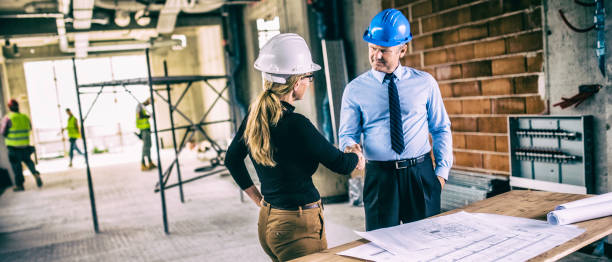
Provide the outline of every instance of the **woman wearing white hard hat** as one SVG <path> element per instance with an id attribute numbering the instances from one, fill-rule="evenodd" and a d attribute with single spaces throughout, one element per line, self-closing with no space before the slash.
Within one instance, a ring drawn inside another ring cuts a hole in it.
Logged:
<path id="1" fill-rule="evenodd" d="M 257 70 L 263 72 L 265 83 L 264 91 L 250 107 L 250 112 L 241 125 L 227 151 L 225 163 L 232 176 L 237 183 L 260 208 L 258 230 L 261 246 L 273 261 L 285 261 L 327 249 L 320 196 L 312 181 L 312 176 L 320 163 L 335 172 L 342 174 L 349 174 L 356 168 L 364 169 L 365 161 L 361 153 L 342 153 L 325 139 L 305 116 L 294 112 L 293 102 L 302 99 L 313 78 L 312 72 L 320 70 L 320 66 L 312 62 L 310 51 L 304 39 L 298 35 L 289 33 L 275 36 L 264 45 L 254 65 Z M 244 162 L 248 153 L 261 183 L 261 193 L 251 180 Z"/>

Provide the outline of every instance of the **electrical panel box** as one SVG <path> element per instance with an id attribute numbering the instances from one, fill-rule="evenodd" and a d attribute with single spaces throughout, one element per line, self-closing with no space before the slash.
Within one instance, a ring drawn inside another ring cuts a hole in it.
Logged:
<path id="1" fill-rule="evenodd" d="M 592 159 L 592 116 L 511 116 L 508 120 L 508 125 L 510 152 L 510 165 L 511 171 L 510 186 L 557 192 L 584 194 L 594 192 L 594 183 Z"/>

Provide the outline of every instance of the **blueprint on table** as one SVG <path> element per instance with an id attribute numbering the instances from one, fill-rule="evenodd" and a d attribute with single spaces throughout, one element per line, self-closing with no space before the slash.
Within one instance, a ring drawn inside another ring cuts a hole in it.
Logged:
<path id="1" fill-rule="evenodd" d="M 536 256 L 581 234 L 585 231 L 574 226 L 552 226 L 544 221 L 491 214 L 458 212 L 453 214 L 368 232 L 357 233 L 372 242 L 337 254 L 377 261 L 524 261 Z"/>

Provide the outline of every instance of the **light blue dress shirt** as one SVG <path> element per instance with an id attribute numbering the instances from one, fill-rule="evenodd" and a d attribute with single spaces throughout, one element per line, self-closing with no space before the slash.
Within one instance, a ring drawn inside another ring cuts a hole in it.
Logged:
<path id="1" fill-rule="evenodd" d="M 436 164 L 435 173 L 446 180 L 453 162 L 452 147 L 451 124 L 443 103 L 437 82 L 429 73 L 399 65 L 393 73 L 396 77 L 395 82 L 398 89 L 401 107 L 405 149 L 400 155 L 394 152 L 391 147 L 388 93 L 387 80 L 384 80 L 385 73 L 373 70 L 364 73 L 353 80 L 346 87 L 343 94 L 339 131 L 339 142 L 341 151 L 347 146 L 360 143 L 362 133 L 364 138 L 364 155 L 367 160 L 388 161 L 412 158 L 423 155 L 431 151 L 429 137 L 430 133 L 433 140 L 434 155 Z"/>

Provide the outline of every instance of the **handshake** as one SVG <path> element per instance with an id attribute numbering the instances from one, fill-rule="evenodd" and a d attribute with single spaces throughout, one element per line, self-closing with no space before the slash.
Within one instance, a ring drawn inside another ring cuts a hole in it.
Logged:
<path id="1" fill-rule="evenodd" d="M 364 170 L 365 166 L 365 158 L 363 154 L 361 146 L 358 144 L 353 144 L 355 145 L 345 147 L 344 152 L 347 153 L 353 153 L 357 154 L 359 160 L 356 167 L 357 170 Z"/>

